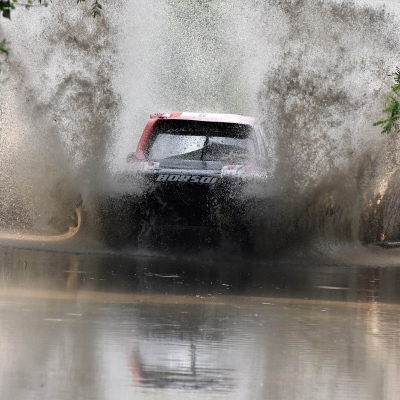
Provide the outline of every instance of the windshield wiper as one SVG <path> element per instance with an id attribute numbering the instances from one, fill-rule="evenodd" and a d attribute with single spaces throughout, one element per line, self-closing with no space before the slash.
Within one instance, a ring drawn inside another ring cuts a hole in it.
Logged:
<path id="1" fill-rule="evenodd" d="M 209 142 L 209 136 L 206 136 L 206 139 L 204 145 L 202 149 L 201 157 L 200 160 L 203 161 L 204 155 Z"/>

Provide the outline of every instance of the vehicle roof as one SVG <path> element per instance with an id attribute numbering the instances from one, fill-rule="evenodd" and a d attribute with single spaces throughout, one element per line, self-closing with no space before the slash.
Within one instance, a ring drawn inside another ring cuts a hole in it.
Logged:
<path id="1" fill-rule="evenodd" d="M 187 120 L 218 122 L 234 123 L 250 125 L 255 125 L 256 121 L 254 117 L 231 114 L 208 113 L 190 112 L 169 112 L 167 113 L 156 113 L 151 115 L 151 118 L 164 119 Z"/>

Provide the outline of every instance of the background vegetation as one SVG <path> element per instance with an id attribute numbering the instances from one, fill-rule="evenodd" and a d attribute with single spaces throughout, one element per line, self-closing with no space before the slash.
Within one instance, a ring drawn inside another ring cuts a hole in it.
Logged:
<path id="1" fill-rule="evenodd" d="M 400 131 L 399 119 L 400 117 L 400 104 L 399 100 L 400 84 L 400 68 L 396 68 L 395 74 L 391 74 L 394 76 L 395 84 L 391 88 L 391 93 L 387 94 L 385 107 L 383 111 L 387 116 L 387 117 L 380 120 L 375 123 L 374 126 L 382 126 L 382 133 L 390 134 L 393 131 L 398 134 Z"/>

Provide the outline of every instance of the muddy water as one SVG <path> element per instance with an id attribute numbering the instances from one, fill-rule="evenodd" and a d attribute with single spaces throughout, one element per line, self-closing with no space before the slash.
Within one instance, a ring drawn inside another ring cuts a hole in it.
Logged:
<path id="1" fill-rule="evenodd" d="M 396 399 L 400 388 L 398 378 L 400 370 L 399 319 L 400 306 L 398 250 L 367 247 L 330 248 L 321 258 L 321 253 L 295 254 L 262 262 L 216 260 L 200 258 L 114 254 L 110 253 L 84 254 L 29 250 L 1 247 L 0 255 L 0 399 L 11 399 L 256 399 Z"/>
<path id="2" fill-rule="evenodd" d="M 106 163 L 125 166 L 126 153 L 133 150 L 150 112 L 177 110 L 240 113 L 257 116 L 264 128 L 274 180 L 268 188 L 277 199 L 258 210 L 255 248 L 263 260 L 237 260 L 234 254 L 214 251 L 188 256 L 128 250 L 122 255 L 105 250 L 88 235 L 77 235 L 67 243 L 14 243 L 15 235 L 10 233 L 0 248 L 0 399 L 304 399 L 397 399 L 399 390 L 399 251 L 372 246 L 360 247 L 355 241 L 399 240 L 398 200 L 400 189 L 398 137 L 383 137 L 372 125 L 379 117 L 399 55 L 399 2 L 358 0 L 352 2 L 300 0 L 296 1 L 152 1 L 144 2 L 117 2 L 107 5 L 104 19 L 88 20 L 78 7 L 67 13 L 61 3 L 26 14 L 16 10 L 12 24 L 3 26 L 13 48 L 9 82 L 2 84 L 1 126 L 4 133 L 0 138 L 0 228 L 43 230 L 70 227 L 68 216 L 83 199 L 83 207 L 95 188 L 95 176 Z M 276 249 L 282 252 L 300 244 L 308 246 L 275 258 Z M 330 245 L 312 247 L 312 242 L 326 240 Z"/>

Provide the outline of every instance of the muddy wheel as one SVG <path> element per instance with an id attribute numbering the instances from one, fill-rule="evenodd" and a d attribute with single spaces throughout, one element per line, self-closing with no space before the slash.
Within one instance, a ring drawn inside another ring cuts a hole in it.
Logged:
<path id="1" fill-rule="evenodd" d="M 97 212 L 99 223 L 99 228 L 100 240 L 104 242 L 107 246 L 115 250 L 120 250 L 126 247 L 136 247 L 138 243 L 138 238 L 142 228 L 143 222 L 141 216 L 141 211 L 136 199 L 129 196 L 125 196 L 117 198 L 109 198 L 100 200 L 98 206 Z"/>
<path id="2" fill-rule="evenodd" d="M 251 231 L 245 208 L 237 206 L 223 209 L 219 219 L 220 237 L 220 246 L 222 250 L 228 253 L 238 253 L 242 254 L 251 253 L 252 249 L 251 235 Z"/>

